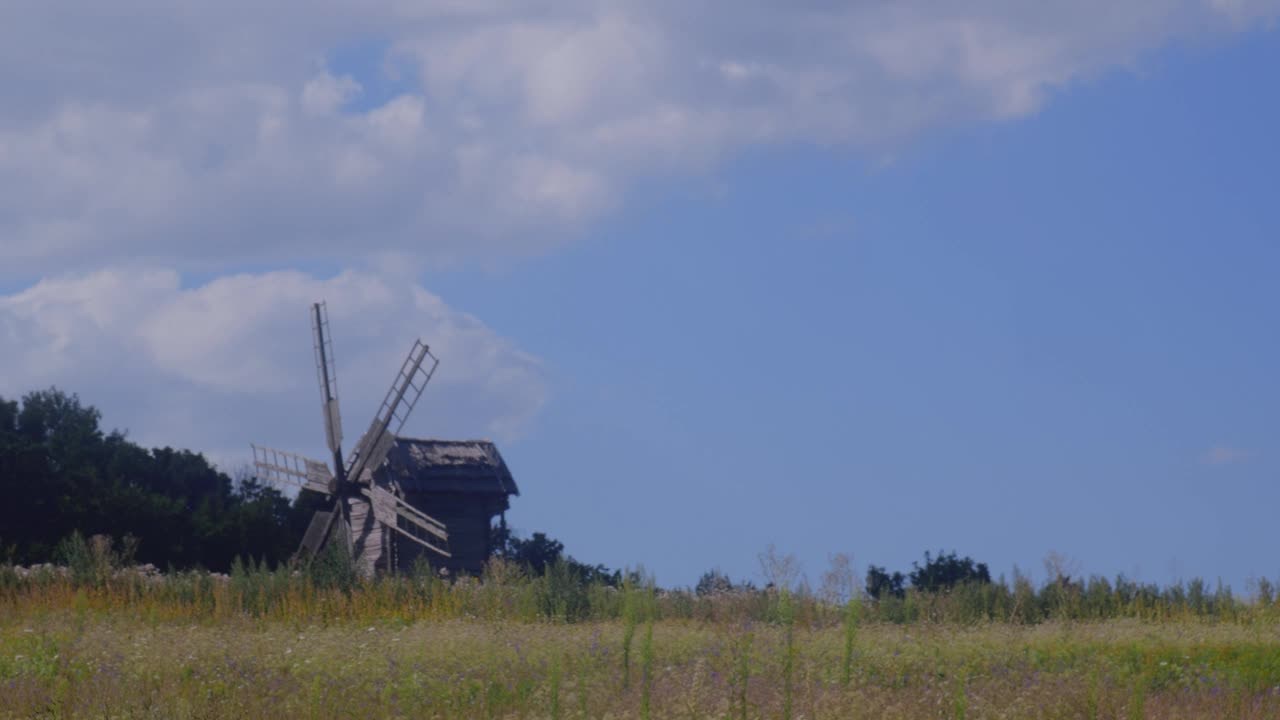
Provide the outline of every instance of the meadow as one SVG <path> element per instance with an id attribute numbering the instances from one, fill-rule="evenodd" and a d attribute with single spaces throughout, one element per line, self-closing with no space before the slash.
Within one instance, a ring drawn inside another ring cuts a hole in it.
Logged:
<path id="1" fill-rule="evenodd" d="M 1245 601 L 1221 589 L 1105 584 L 1059 582 L 1033 588 L 1026 581 L 957 588 L 944 594 L 841 601 L 809 591 L 743 590 L 724 592 L 661 591 L 642 581 L 615 587 L 579 583 L 555 568 L 536 578 L 498 561 L 483 578 L 446 582 L 428 573 L 369 582 L 240 566 L 227 577 L 194 572 L 157 575 L 89 565 L 69 570 L 0 568 L 0 717 L 101 718 L 385 717 L 468 718 L 1280 718 L 1280 609 L 1267 591 Z"/>

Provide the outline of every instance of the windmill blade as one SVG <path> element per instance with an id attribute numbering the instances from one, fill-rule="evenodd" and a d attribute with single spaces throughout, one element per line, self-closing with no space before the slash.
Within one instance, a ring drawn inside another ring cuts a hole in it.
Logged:
<path id="1" fill-rule="evenodd" d="M 335 497 L 332 506 L 328 511 L 318 510 L 314 513 L 298 549 L 294 559 L 307 559 L 316 557 L 328 541 L 341 542 L 344 552 L 350 552 L 350 530 L 343 511 L 341 499 Z"/>
<path id="2" fill-rule="evenodd" d="M 327 464 L 296 454 L 256 445 L 251 445 L 258 477 L 279 486 L 286 485 L 323 494 L 333 494 L 336 490 L 336 481 Z"/>
<path id="3" fill-rule="evenodd" d="M 362 488 L 361 492 L 369 498 L 376 519 L 385 526 L 418 543 L 430 550 L 445 557 L 451 557 L 450 552 L 440 544 L 447 545 L 448 535 L 444 524 L 414 508 L 394 493 L 380 485 L 374 485 L 369 488 Z M 401 527 L 400 519 L 405 520 L 408 527 Z"/>
<path id="4" fill-rule="evenodd" d="M 370 488 L 363 488 L 362 493 L 371 500 L 376 519 L 387 524 L 392 524 L 396 517 L 402 517 L 419 528 L 443 541 L 448 541 L 446 526 L 441 522 L 415 508 L 393 492 L 380 485 L 376 485 Z"/>
<path id="5" fill-rule="evenodd" d="M 335 359 L 326 304 L 321 302 L 312 305 L 313 344 L 318 382 L 321 395 L 327 447 L 335 456 L 335 464 L 341 474 L 341 451 L 342 431 L 339 407 Z"/>
<path id="6" fill-rule="evenodd" d="M 335 513 L 331 511 L 316 510 L 311 520 L 300 544 L 298 555 L 302 557 L 314 557 L 318 554 L 333 523 Z"/>
<path id="7" fill-rule="evenodd" d="M 346 477 L 355 482 L 372 483 L 371 474 L 382 465 L 394 444 L 395 439 L 434 373 L 439 362 L 430 352 L 428 346 L 417 339 L 400 371 L 383 401 L 369 429 L 362 437 L 349 459 L 346 468 Z"/>

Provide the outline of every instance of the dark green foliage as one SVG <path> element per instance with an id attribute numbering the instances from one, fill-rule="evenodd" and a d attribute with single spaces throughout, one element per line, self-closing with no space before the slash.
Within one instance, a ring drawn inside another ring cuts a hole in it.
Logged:
<path id="1" fill-rule="evenodd" d="M 538 579 L 537 594 L 539 610 L 543 616 L 562 621 L 573 621 L 589 617 L 590 611 L 589 584 L 574 565 L 567 561 L 560 559 L 545 567 L 542 577 Z"/>
<path id="2" fill-rule="evenodd" d="M 535 532 L 530 539 L 522 539 L 512 536 L 509 542 L 506 558 L 528 568 L 536 575 L 544 575 L 548 567 L 557 564 L 563 557 L 564 544 L 549 537 L 545 534 L 540 532 Z"/>
<path id="3" fill-rule="evenodd" d="M 132 564 L 138 545 L 138 540 L 132 536 L 125 536 L 119 543 L 115 543 L 108 537 L 99 535 L 87 540 L 78 532 L 74 532 L 58 544 L 54 553 L 54 560 L 60 565 L 67 567 L 71 574 L 72 580 L 79 585 L 101 587 L 105 585 L 116 569 Z"/>
<path id="4" fill-rule="evenodd" d="M 25 564 L 51 561 L 64 538 L 63 560 L 76 562 L 91 549 L 83 538 L 99 535 L 118 538 L 134 537 L 136 561 L 180 569 L 200 566 L 225 572 L 236 555 L 262 557 L 278 563 L 290 557 L 311 514 L 303 507 L 293 507 L 281 493 L 247 478 L 236 481 L 216 470 L 201 454 L 169 448 L 147 450 L 129 441 L 122 431 L 102 432 L 98 410 L 82 405 L 78 397 L 52 388 L 27 394 L 18 402 L 0 399 L 0 492 L 7 501 L 0 504 L 0 526 L 4 533 L 6 559 Z"/>
<path id="5" fill-rule="evenodd" d="M 970 557 L 959 558 L 954 551 L 949 553 L 941 552 L 936 558 L 926 551 L 923 566 L 913 561 L 913 569 L 906 577 L 900 572 L 889 573 L 884 567 L 869 565 L 866 577 L 866 592 L 869 597 L 878 600 L 885 599 L 902 600 L 906 598 L 906 585 L 909 580 L 911 589 L 919 593 L 934 593 L 950 590 L 963 584 L 988 585 L 992 582 L 986 563 L 977 563 Z M 909 605 L 904 607 L 909 610 Z"/>
<path id="6" fill-rule="evenodd" d="M 706 572 L 701 576 L 694 589 L 696 595 L 700 597 L 706 597 L 721 593 L 751 592 L 755 590 L 754 584 L 748 581 L 736 584 L 729 576 L 718 569 L 713 569 Z"/>
<path id="7" fill-rule="evenodd" d="M 324 589 L 332 588 L 341 590 L 349 594 L 357 585 L 359 578 L 350 554 L 342 543 L 330 542 L 324 546 L 316 556 L 310 560 L 305 569 L 316 587 Z M 420 572 L 419 567 L 414 570 Z"/>
<path id="8" fill-rule="evenodd" d="M 950 589 L 961 583 L 971 583 L 986 584 L 992 582 L 986 563 L 975 563 L 971 557 L 958 558 L 955 552 L 947 553 L 940 552 L 935 559 L 926 550 L 924 567 L 913 561 L 913 569 L 908 577 L 912 587 L 923 592 L 936 592 Z"/>
<path id="9" fill-rule="evenodd" d="M 695 593 L 699 596 L 706 596 L 718 593 L 731 592 L 734 588 L 733 583 L 729 576 L 718 569 L 713 569 L 704 573 L 700 578 L 695 587 Z"/>
<path id="10" fill-rule="evenodd" d="M 579 562 L 571 556 L 565 555 L 563 543 L 537 531 L 529 539 L 523 539 L 502 526 L 493 529 L 491 540 L 492 555 L 515 563 L 527 569 L 533 576 L 547 576 L 553 568 L 567 577 L 575 578 L 577 583 L 583 585 L 601 584 L 618 588 L 623 581 L 623 573 L 600 564 L 594 566 Z"/>
<path id="11" fill-rule="evenodd" d="M 888 573 L 885 568 L 874 565 L 869 565 L 866 579 L 866 591 L 869 596 L 877 600 L 883 597 L 893 597 L 900 598 L 904 596 L 905 591 L 904 587 L 905 579 L 901 572 Z"/>

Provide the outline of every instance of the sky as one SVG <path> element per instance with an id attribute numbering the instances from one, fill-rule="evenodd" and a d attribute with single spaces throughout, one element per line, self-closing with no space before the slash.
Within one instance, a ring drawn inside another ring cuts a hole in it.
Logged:
<path id="1" fill-rule="evenodd" d="M 834 554 L 905 571 L 927 551 L 954 550 L 1011 577 L 1015 568 L 1041 581 L 1051 552 L 1076 572 L 1163 582 L 1200 577 L 1246 591 L 1252 578 L 1280 576 L 1273 529 L 1280 500 L 1280 341 L 1275 320 L 1280 301 L 1280 91 L 1280 3 L 1269 0 L 866 2 L 480 2 L 384 0 L 258 3 L 16 2 L 0 11 L 0 397 L 57 385 L 102 410 L 104 424 L 145 445 L 193 448 L 233 473 L 247 467 L 253 442 L 325 457 L 307 311 L 313 301 L 328 302 L 347 435 L 366 425 L 414 338 L 426 340 L 442 363 L 404 435 L 495 439 L 522 489 L 507 518 L 521 532 L 547 531 L 583 562 L 649 569 L 662 585 L 691 585 L 710 568 L 760 583 L 762 552 L 792 553 L 815 585 Z"/>

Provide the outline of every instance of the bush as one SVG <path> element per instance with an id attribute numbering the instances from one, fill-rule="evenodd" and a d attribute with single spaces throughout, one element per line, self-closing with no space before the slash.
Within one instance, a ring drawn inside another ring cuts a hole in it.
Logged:
<path id="1" fill-rule="evenodd" d="M 53 557 L 58 563 L 67 567 L 73 580 L 77 585 L 103 587 L 116 571 L 132 565 L 138 544 L 137 538 L 127 535 L 120 542 L 118 550 L 113 547 L 114 543 L 110 537 L 103 535 L 95 535 L 87 540 L 77 530 L 57 544 Z"/>
<path id="2" fill-rule="evenodd" d="M 329 542 L 322 549 L 307 565 L 306 572 L 316 587 L 320 589 L 337 589 L 349 594 L 356 586 L 359 580 L 351 555 L 343 543 L 337 542 Z"/>

